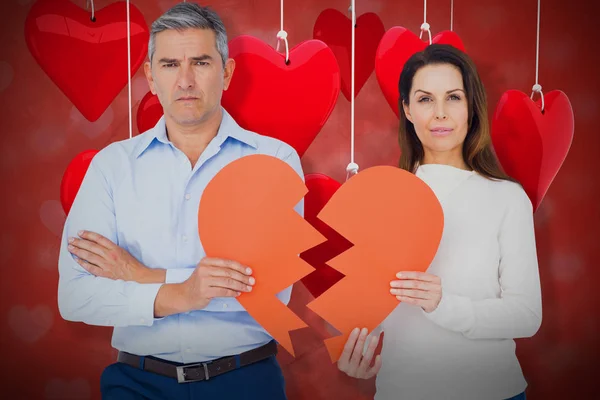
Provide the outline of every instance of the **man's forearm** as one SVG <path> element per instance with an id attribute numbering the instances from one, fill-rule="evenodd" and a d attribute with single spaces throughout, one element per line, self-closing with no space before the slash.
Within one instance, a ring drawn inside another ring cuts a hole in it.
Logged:
<path id="1" fill-rule="evenodd" d="M 166 283 L 166 269 L 156 268 L 147 268 L 144 273 L 140 275 L 140 277 L 135 280 L 141 283 Z"/>

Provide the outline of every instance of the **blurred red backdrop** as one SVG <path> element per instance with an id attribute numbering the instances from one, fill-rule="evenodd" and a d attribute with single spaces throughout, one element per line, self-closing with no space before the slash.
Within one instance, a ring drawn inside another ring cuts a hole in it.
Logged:
<path id="1" fill-rule="evenodd" d="M 116 352 L 110 345 L 111 330 L 62 321 L 57 309 L 58 245 L 65 216 L 60 204 L 59 185 L 66 166 L 77 153 L 128 137 L 127 89 L 123 89 L 105 113 L 94 123 L 87 121 L 38 66 L 25 45 L 24 22 L 33 0 L 5 0 L 0 3 L 0 158 L 3 198 L 0 255 L 1 392 L 3 398 L 44 399 L 99 399 L 99 377 L 104 367 L 115 360 Z M 561 89 L 569 96 L 575 113 L 575 136 L 570 153 L 535 217 L 544 306 L 543 326 L 534 338 L 518 341 L 518 351 L 529 386 L 528 395 L 530 399 L 597 398 L 599 316 L 598 271 L 599 187 L 593 160 L 600 143 L 596 118 L 599 111 L 597 66 L 598 61 L 594 19 L 600 10 L 595 1 L 543 0 L 542 5 L 540 83 L 545 91 Z M 501 94 L 510 88 L 528 92 L 535 81 L 536 0 L 456 0 L 453 26 L 478 66 L 488 92 L 490 116 Z M 282 352 L 279 357 L 284 369 L 290 399 L 368 399 L 374 394 L 374 381 L 359 382 L 343 376 L 329 363 L 322 339 L 332 334 L 321 320 L 304 306 L 312 295 L 299 283 L 293 293 L 292 308 L 314 328 L 293 333 L 297 359 Z M 396 137 L 398 120 L 384 99 L 373 72 L 356 98 L 356 161 L 362 169 L 381 164 L 396 165 L 399 155 Z M 343 182 L 350 157 L 350 102 L 341 93 L 333 113 L 302 159 L 305 173 L 323 173 Z M 279 29 L 279 0 L 212 0 L 201 3 L 212 6 L 224 19 L 230 39 L 242 34 L 251 34 L 275 46 Z M 285 25 L 291 47 L 312 37 L 315 20 L 326 7 L 346 12 L 349 0 L 290 0 L 285 2 Z M 386 30 L 398 24 L 417 33 L 423 17 L 423 1 L 358 0 L 357 13 L 374 12 L 381 18 Z M 429 0 L 427 17 L 434 34 L 450 27 L 450 0 Z M 149 24 L 177 1 L 173 0 L 132 0 Z M 141 70 L 133 77 L 133 116 L 148 88 Z M 98 10 L 114 1 L 96 0 Z M 71 0 L 83 8 L 86 0 Z"/>

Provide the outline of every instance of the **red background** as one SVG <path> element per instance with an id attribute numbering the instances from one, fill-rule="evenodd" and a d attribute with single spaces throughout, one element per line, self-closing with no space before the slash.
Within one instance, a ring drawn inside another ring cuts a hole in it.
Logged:
<path id="1" fill-rule="evenodd" d="M 115 360 L 116 353 L 110 346 L 111 329 L 64 322 L 57 310 L 57 264 L 59 240 L 64 217 L 59 200 L 60 179 L 69 161 L 82 150 L 101 147 L 128 137 L 127 89 L 122 90 L 105 114 L 95 123 L 87 122 L 37 65 L 24 43 L 24 21 L 33 0 L 4 0 L 0 5 L 0 158 L 3 201 L 0 240 L 0 269 L 1 396 L 10 393 L 9 398 L 47 399 L 99 399 L 99 377 L 104 367 Z M 575 115 L 575 136 L 569 156 L 535 216 L 544 309 L 543 325 L 535 338 L 518 341 L 518 352 L 529 384 L 528 395 L 531 399 L 592 398 L 600 394 L 597 384 L 599 347 L 598 288 L 599 187 L 594 165 L 600 143 L 598 131 L 598 62 L 594 18 L 600 10 L 594 1 L 543 0 L 539 81 L 545 91 L 561 89 L 570 97 Z M 477 64 L 488 92 L 491 114 L 502 92 L 511 88 L 528 92 L 535 81 L 536 0 L 456 0 L 454 27 Z M 316 329 L 294 332 L 298 359 L 280 353 L 290 399 L 359 399 L 371 397 L 374 391 L 373 381 L 358 382 L 343 376 L 328 361 L 320 339 L 328 334 L 322 321 L 303 306 L 310 299 L 307 290 L 299 284 L 294 290 L 293 308 Z M 379 164 L 397 165 L 399 154 L 396 138 L 398 121 L 383 97 L 373 73 L 356 99 L 356 161 L 362 169 Z M 350 104 L 341 93 L 332 115 L 302 160 L 305 172 L 321 172 L 343 181 L 349 160 Z M 279 22 L 279 1 L 215 0 L 202 3 L 213 7 L 223 18 L 231 39 L 241 34 L 252 34 L 275 46 Z M 349 0 L 287 0 L 285 24 L 291 46 L 312 37 L 314 21 L 326 7 L 347 11 Z M 423 17 L 423 1 L 358 0 L 358 14 L 371 11 L 380 15 L 386 29 L 398 24 L 417 32 Z M 450 0 L 429 0 L 427 15 L 433 34 L 450 27 Z M 172 0 L 133 0 L 149 24 L 176 1 Z M 134 118 L 138 103 L 148 89 L 140 69 L 133 80 Z M 109 4 L 111 0 L 96 0 L 97 10 Z M 83 8 L 86 0 L 72 0 Z"/>

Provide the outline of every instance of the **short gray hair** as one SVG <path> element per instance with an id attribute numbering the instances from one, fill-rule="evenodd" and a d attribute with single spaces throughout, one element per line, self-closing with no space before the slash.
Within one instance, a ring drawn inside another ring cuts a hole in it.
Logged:
<path id="1" fill-rule="evenodd" d="M 185 2 L 175 5 L 162 15 L 152 24 L 148 48 L 150 63 L 152 61 L 156 48 L 155 38 L 157 34 L 163 31 L 172 29 L 180 31 L 187 29 L 209 29 L 215 32 L 217 50 L 221 57 L 224 67 L 228 56 L 228 45 L 226 29 L 221 19 L 216 12 L 207 7 L 203 7 L 193 2 Z"/>

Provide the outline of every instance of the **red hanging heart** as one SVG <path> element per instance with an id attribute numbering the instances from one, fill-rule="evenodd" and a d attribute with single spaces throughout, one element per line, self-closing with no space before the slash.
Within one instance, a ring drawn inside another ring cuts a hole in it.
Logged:
<path id="1" fill-rule="evenodd" d="M 335 105 L 340 89 L 340 73 L 334 54 L 323 42 L 315 40 L 304 41 L 290 50 L 289 66 L 285 62 L 285 55 L 277 52 L 270 46 L 255 37 L 243 35 L 232 40 L 229 45 L 230 56 L 236 60 L 236 68 L 229 89 L 225 91 L 222 100 L 224 106 L 233 117 L 243 128 L 282 140 L 292 146 L 302 156 L 328 119 Z"/>
<path id="2" fill-rule="evenodd" d="M 380 86 L 387 101 L 397 116 L 399 118 L 399 91 L 398 87 L 400 75 L 405 64 L 412 55 L 426 48 L 428 41 L 421 40 L 418 36 L 403 27 L 396 26 L 387 31 L 381 40 L 377 49 L 375 64 L 376 75 Z M 463 43 L 457 34 L 452 31 L 443 31 L 432 37 L 432 43 L 441 44 L 449 44 L 465 52 Z"/>
<path id="3" fill-rule="evenodd" d="M 544 113 L 541 112 L 541 100 L 534 102 L 529 96 L 519 90 L 509 90 L 503 94 L 497 105 L 492 124 L 492 141 L 499 160 L 506 173 L 517 180 L 522 184 L 532 203 L 534 211 L 538 208 L 552 182 L 562 165 L 567 155 L 571 145 L 574 133 L 574 116 L 570 101 L 562 91 L 555 90 L 544 95 Z"/>
<path id="4" fill-rule="evenodd" d="M 157 96 L 152 94 L 152 92 L 148 92 L 143 98 L 140 103 L 137 112 L 137 124 L 138 132 L 142 133 L 154 127 L 163 115 L 163 109 Z"/>
<path id="5" fill-rule="evenodd" d="M 99 152 L 96 150 L 86 150 L 76 155 L 68 165 L 63 176 L 60 187 L 60 198 L 63 209 L 67 215 L 68 214 L 88 169 L 93 157 Z"/>
<path id="6" fill-rule="evenodd" d="M 352 20 L 336 9 L 325 9 L 318 17 L 314 26 L 313 37 L 326 43 L 332 50 L 336 57 L 341 72 L 341 91 L 347 99 L 351 101 L 351 60 L 352 42 L 351 38 Z M 375 13 L 364 13 L 356 19 L 355 42 L 355 98 L 373 71 L 375 64 L 375 56 L 378 45 L 385 32 L 384 24 Z"/>
<path id="7" fill-rule="evenodd" d="M 32 6 L 25 23 L 25 37 L 28 48 L 42 69 L 85 117 L 90 121 L 96 121 L 104 112 L 127 83 L 127 22 L 126 3 L 122 2 L 112 4 L 95 12 L 96 23 L 91 21 L 91 14 L 67 0 L 39 0 Z M 142 14 L 135 6 L 130 5 L 131 55 L 131 73 L 132 77 L 146 57 L 149 35 L 148 28 Z"/>
<path id="8" fill-rule="evenodd" d="M 316 173 L 305 175 L 305 182 L 308 192 L 305 196 L 304 210 L 304 218 L 324 236 L 329 240 L 302 253 L 301 258 L 315 268 L 315 270 L 301 280 L 314 298 L 319 296 L 342 278 L 344 275 L 326 264 L 331 259 L 353 246 L 350 242 L 316 217 L 337 190 L 341 187 L 340 183 L 326 175 Z"/>

